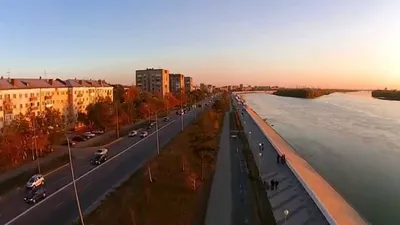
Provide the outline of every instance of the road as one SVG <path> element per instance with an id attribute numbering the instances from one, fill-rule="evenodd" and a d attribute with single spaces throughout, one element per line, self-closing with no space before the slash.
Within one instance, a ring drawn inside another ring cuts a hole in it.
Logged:
<path id="1" fill-rule="evenodd" d="M 138 137 L 124 137 L 119 141 L 108 146 L 109 150 L 109 156 L 107 161 L 99 166 L 95 167 L 90 164 L 89 160 L 95 150 L 85 152 L 74 159 L 73 163 L 77 182 L 77 188 L 83 212 L 93 204 L 105 193 L 121 180 L 125 177 L 130 175 L 138 169 L 151 157 L 157 155 L 155 126 L 149 133 L 148 137 L 141 139 Z M 35 205 L 28 205 L 22 200 L 25 194 L 23 190 L 16 190 L 2 197 L 0 201 L 0 224 L 12 225 L 40 225 L 69 224 L 78 217 L 78 211 L 73 190 L 72 179 L 69 166 L 66 166 L 54 172 L 46 177 L 46 186 L 48 197 Z M 159 122 L 159 138 L 160 146 L 164 145 L 168 142 L 181 131 L 181 117 L 174 114 L 170 116 L 170 122 Z M 203 108 L 196 108 L 183 117 L 184 126 L 188 125 Z"/>

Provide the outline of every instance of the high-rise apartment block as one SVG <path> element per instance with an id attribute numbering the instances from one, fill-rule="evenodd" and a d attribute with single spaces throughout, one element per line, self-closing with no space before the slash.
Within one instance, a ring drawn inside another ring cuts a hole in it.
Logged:
<path id="1" fill-rule="evenodd" d="M 11 122 L 17 114 L 24 114 L 30 111 L 34 114 L 45 111 L 46 107 L 58 110 L 64 117 L 66 121 L 75 120 L 78 112 L 86 112 L 86 108 L 90 103 L 94 103 L 99 97 L 106 97 L 113 98 L 113 87 L 109 85 L 104 81 L 100 80 L 75 80 L 47 79 L 14 79 L 10 78 L 4 79 L 3 76 L 0 80 L 0 127 Z"/>
<path id="2" fill-rule="evenodd" d="M 184 77 L 184 87 L 186 92 L 190 92 L 194 90 L 193 81 L 192 77 Z"/>
<path id="3" fill-rule="evenodd" d="M 180 74 L 170 74 L 170 92 L 175 93 L 179 92 L 183 90 L 184 90 L 185 85 L 184 82 L 184 75 Z"/>
<path id="4" fill-rule="evenodd" d="M 164 69 L 160 69 L 148 68 L 144 70 L 136 70 L 136 86 L 140 88 L 143 91 L 162 94 L 163 96 L 169 92 L 170 88 L 170 80 L 169 71 Z"/>

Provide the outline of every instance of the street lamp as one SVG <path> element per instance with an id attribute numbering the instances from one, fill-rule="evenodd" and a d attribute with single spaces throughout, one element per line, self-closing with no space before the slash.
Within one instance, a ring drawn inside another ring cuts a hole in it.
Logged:
<path id="1" fill-rule="evenodd" d="M 159 141 L 159 137 L 158 122 L 158 113 L 156 110 L 155 117 L 156 115 L 155 121 L 156 119 L 156 128 L 157 144 L 157 152 L 158 156 L 160 154 Z"/>
<path id="2" fill-rule="evenodd" d="M 287 224 L 287 217 L 289 213 L 289 211 L 288 210 L 284 210 L 285 219 L 284 222 L 285 225 Z"/>
<path id="3" fill-rule="evenodd" d="M 70 145 L 70 141 L 67 135 L 67 134 L 64 133 L 65 136 L 67 140 L 68 148 L 69 157 L 70 165 L 71 174 L 72 176 L 74 189 L 75 195 L 76 200 L 78 209 L 79 217 L 80 215 L 81 224 L 84 225 L 83 215 L 82 212 L 78 195 L 77 188 L 76 184 L 75 175 L 72 162 L 72 157 Z"/>

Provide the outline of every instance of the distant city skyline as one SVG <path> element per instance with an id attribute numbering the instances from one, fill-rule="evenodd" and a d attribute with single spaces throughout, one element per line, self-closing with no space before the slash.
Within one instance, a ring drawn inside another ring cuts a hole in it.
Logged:
<path id="1" fill-rule="evenodd" d="M 304 86 L 326 88 L 355 88 L 359 89 L 400 88 L 400 27 L 399 0 L 348 0 L 326 1 L 309 0 L 301 1 L 243 1 L 239 0 L 227 1 L 183 1 L 159 1 L 151 0 L 143 2 L 126 0 L 112 1 L 80 1 L 74 0 L 61 2 L 48 0 L 34 1 L 3 2 L 0 11 L 0 75 L 7 78 L 10 69 L 10 77 L 36 78 L 40 76 L 52 78 L 104 79 L 111 83 L 131 84 L 135 83 L 135 71 L 151 67 L 168 69 L 171 73 L 180 73 L 193 77 L 195 84 L 208 83 L 218 86 L 240 84 L 261 85 L 275 85 L 289 87 Z"/>

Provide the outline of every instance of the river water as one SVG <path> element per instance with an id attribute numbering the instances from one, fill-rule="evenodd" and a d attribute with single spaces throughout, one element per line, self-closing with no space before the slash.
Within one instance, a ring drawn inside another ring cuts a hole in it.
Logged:
<path id="1" fill-rule="evenodd" d="M 400 106 L 400 102 L 374 99 L 370 97 L 370 92 L 357 92 L 353 93 L 336 93 L 311 100 L 276 96 L 268 94 L 247 94 L 243 96 L 247 104 L 257 112 L 262 118 L 266 118 L 276 131 L 289 142 L 302 157 L 307 161 L 365 218 L 373 224 L 382 225 L 400 225 Z"/>

